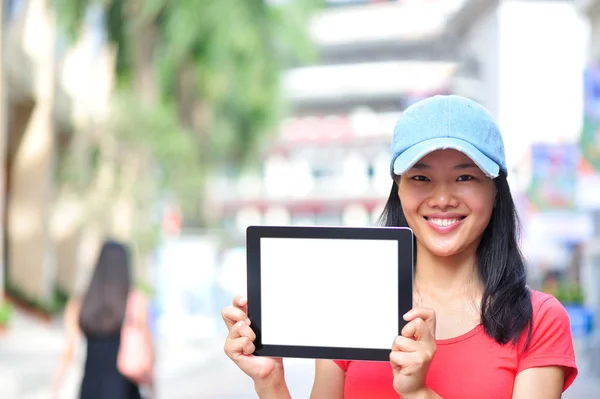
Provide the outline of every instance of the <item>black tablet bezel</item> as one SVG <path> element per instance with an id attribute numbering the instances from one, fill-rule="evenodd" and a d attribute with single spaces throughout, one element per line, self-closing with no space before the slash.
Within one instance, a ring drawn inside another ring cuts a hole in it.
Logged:
<path id="1" fill-rule="evenodd" d="M 335 239 L 388 240 L 394 240 L 398 242 L 398 301 L 399 310 L 403 308 L 402 304 L 413 303 L 413 273 L 414 267 L 406 268 L 406 264 L 414 265 L 414 245 L 413 232 L 409 228 L 397 227 L 359 227 L 279 226 L 249 226 L 246 233 L 248 316 L 251 321 L 251 326 L 256 335 L 254 354 L 258 356 L 323 359 L 350 360 L 388 361 L 392 344 L 390 340 L 390 349 L 324 347 L 302 346 L 263 345 L 261 338 L 261 269 L 260 246 L 261 238 L 302 238 Z M 398 336 L 406 323 L 399 314 Z M 406 246 L 406 242 L 410 242 L 411 246 Z"/>

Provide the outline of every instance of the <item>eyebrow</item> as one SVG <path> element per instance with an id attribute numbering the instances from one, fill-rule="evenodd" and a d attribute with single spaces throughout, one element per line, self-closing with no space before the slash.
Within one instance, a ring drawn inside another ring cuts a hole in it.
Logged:
<path id="1" fill-rule="evenodd" d="M 465 169 L 476 168 L 477 166 L 473 163 L 466 163 L 462 164 L 454 165 L 453 169 L 457 169 L 460 170 Z M 414 169 L 420 169 L 418 170 L 427 169 L 431 169 L 431 165 L 423 163 L 418 163 L 413 166 Z"/>

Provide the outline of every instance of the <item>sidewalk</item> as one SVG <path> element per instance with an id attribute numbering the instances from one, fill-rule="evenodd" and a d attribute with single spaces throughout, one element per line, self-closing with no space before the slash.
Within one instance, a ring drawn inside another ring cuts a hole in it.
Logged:
<path id="1" fill-rule="evenodd" d="M 41 323 L 24 314 L 16 312 L 14 316 L 10 330 L 0 337 L 0 397 L 8 399 L 22 399 L 29 398 L 30 393 L 42 389 L 48 391 L 46 387 L 50 387 L 59 356 L 64 344 L 64 336 L 62 328 L 59 322 L 54 322 L 49 324 Z"/>
<path id="2" fill-rule="evenodd" d="M 0 399 L 48 399 L 65 340 L 61 317 L 48 324 L 42 323 L 22 313 L 15 313 L 10 330 L 4 335 L 0 335 Z M 188 340 L 156 338 L 156 378 L 158 398 L 173 398 L 160 386 L 169 387 L 183 375 L 188 375 L 196 370 L 205 369 L 217 356 L 222 354 L 223 337 L 216 335 L 192 342 Z M 82 341 L 78 349 L 73 364 L 66 377 L 60 398 L 73 399 L 76 395 L 81 380 L 85 351 L 85 342 Z"/>

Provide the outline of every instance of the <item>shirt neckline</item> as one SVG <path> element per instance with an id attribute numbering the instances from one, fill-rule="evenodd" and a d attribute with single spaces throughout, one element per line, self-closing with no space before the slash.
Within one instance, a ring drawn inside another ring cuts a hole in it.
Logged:
<path id="1" fill-rule="evenodd" d="M 463 341 L 472 337 L 477 334 L 481 331 L 483 330 L 483 328 L 482 324 L 479 324 L 469 331 L 465 333 L 455 337 L 446 339 L 442 339 L 436 340 L 436 345 L 447 345 L 457 343 Z"/>

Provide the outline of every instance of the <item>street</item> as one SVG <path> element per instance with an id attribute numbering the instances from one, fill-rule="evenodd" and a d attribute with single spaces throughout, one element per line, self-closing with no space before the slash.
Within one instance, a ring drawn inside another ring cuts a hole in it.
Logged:
<path id="1" fill-rule="evenodd" d="M 175 378 L 165 379 L 159 389 L 159 398 L 192 399 L 202 398 L 213 399 L 253 399 L 257 397 L 254 391 L 252 381 L 246 376 L 224 355 L 215 359 L 211 364 L 195 370 L 191 369 Z M 293 360 L 289 359 L 285 361 L 286 379 L 293 398 L 309 398 L 314 373 L 313 369 L 314 361 L 310 360 Z"/>
<path id="2" fill-rule="evenodd" d="M 251 380 L 240 371 L 222 352 L 224 331 L 220 328 L 214 336 L 191 342 L 159 341 L 157 353 L 157 399 L 245 399 L 256 398 Z M 20 315 L 15 322 L 18 328 L 0 337 L 0 398 L 5 399 L 48 399 L 52 382 L 63 342 L 63 333 L 59 322 L 47 325 L 34 322 Z M 591 377 L 589 351 L 584 344 L 578 342 L 576 346 L 578 352 L 579 376 L 573 386 L 563 395 L 563 399 L 596 399 L 600 390 L 600 381 Z M 314 372 L 314 361 L 301 359 L 285 359 L 286 378 L 293 398 L 309 398 Z M 75 363 L 69 374 L 60 399 L 75 399 L 81 375 L 81 367 L 83 360 L 83 348 L 79 352 Z"/>

